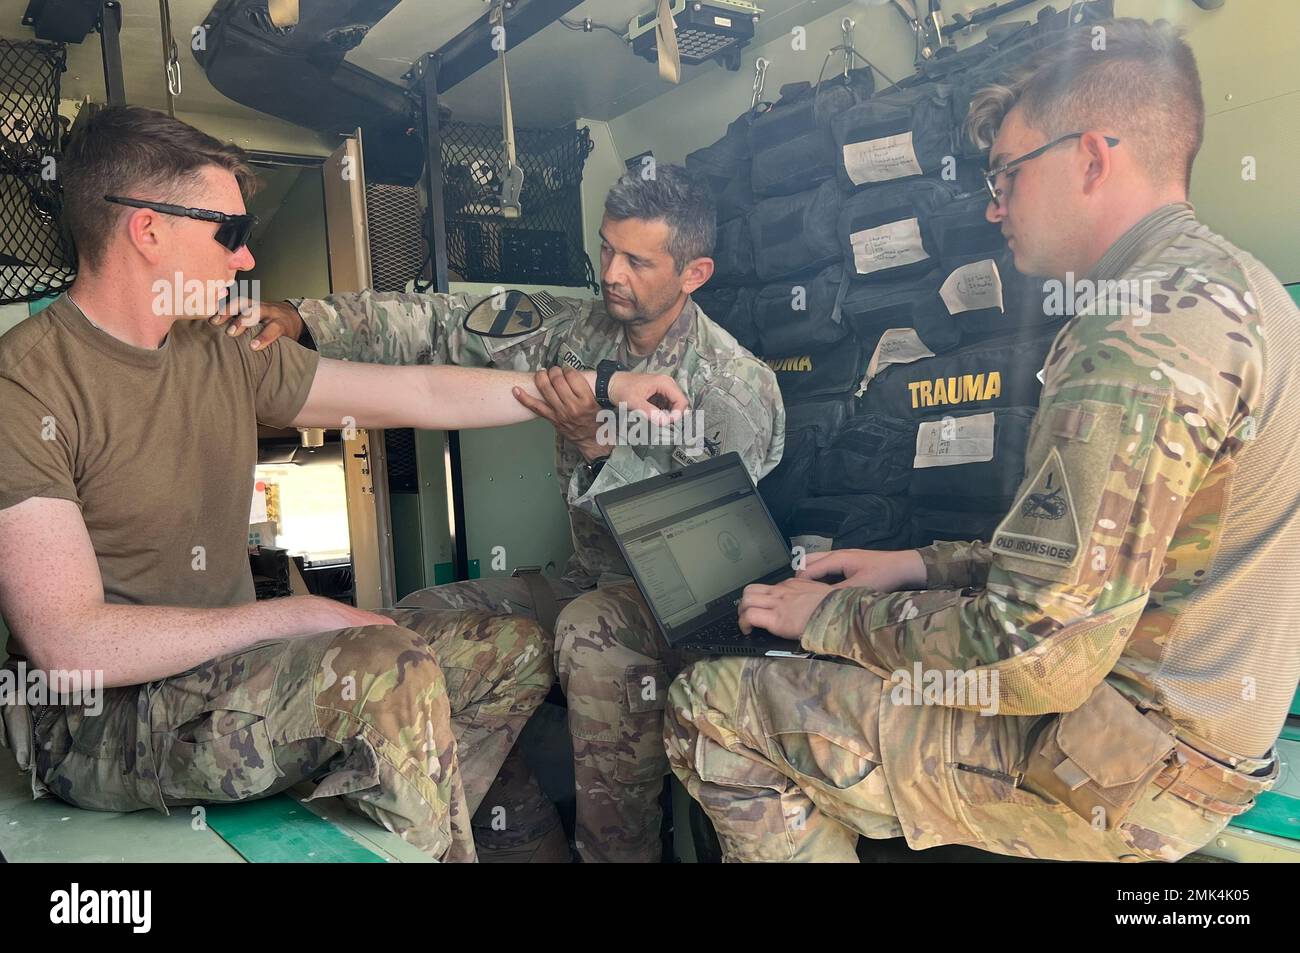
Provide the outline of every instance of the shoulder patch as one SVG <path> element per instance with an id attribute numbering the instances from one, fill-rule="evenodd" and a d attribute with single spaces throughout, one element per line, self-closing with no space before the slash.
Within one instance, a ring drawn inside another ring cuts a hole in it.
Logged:
<path id="1" fill-rule="evenodd" d="M 543 293 L 532 295 L 516 290 L 507 290 L 480 300 L 467 314 L 463 323 L 466 330 L 487 338 L 511 338 L 531 334 L 542 328 L 544 318 L 555 314 L 555 301 L 550 295 Z"/>
<path id="2" fill-rule="evenodd" d="M 1071 566 L 1079 555 L 1081 542 L 1078 516 L 1066 469 L 1059 450 L 1053 447 L 1032 481 L 1027 484 L 1008 515 L 996 529 L 990 549 L 1005 555 L 1049 563 L 1061 567 Z"/>

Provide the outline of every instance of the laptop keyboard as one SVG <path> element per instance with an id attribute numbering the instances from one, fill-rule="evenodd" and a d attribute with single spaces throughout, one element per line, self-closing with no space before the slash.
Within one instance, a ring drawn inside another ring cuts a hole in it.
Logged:
<path id="1" fill-rule="evenodd" d="M 724 618 L 714 622 L 697 631 L 690 639 L 696 642 L 739 642 L 746 641 L 749 637 L 744 634 L 740 628 L 737 620 L 732 618 Z"/>

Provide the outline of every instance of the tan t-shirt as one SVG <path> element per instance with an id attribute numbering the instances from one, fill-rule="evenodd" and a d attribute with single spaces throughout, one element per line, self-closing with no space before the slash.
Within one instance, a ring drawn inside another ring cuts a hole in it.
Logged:
<path id="1" fill-rule="evenodd" d="M 247 531 L 257 450 L 257 422 L 287 427 L 305 403 L 319 359 L 317 354 L 282 338 L 264 351 L 251 351 L 247 337 L 234 339 L 203 321 L 178 321 L 158 350 L 135 348 L 94 327 L 65 295 L 0 338 L 0 511 L 35 496 L 71 500 L 80 506 L 110 603 L 224 608 L 255 599 L 247 555 Z"/>

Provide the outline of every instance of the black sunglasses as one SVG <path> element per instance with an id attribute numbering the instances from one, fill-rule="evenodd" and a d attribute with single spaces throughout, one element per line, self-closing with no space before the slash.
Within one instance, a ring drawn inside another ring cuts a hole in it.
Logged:
<path id="1" fill-rule="evenodd" d="M 995 206 L 1001 207 L 1001 200 L 1002 190 L 996 188 L 995 183 L 997 177 L 1019 165 L 1038 157 L 1057 145 L 1069 140 L 1082 137 L 1085 132 L 1077 132 L 1062 136 L 1034 150 L 1008 162 L 995 169 L 989 170 L 984 173 L 985 182 L 992 201 Z M 1105 140 L 1109 146 L 1113 148 L 1121 142 L 1118 138 L 1106 136 Z"/>
<path id="2" fill-rule="evenodd" d="M 195 208 L 110 195 L 104 195 L 105 200 L 112 203 L 139 208 L 144 208 L 171 215 L 219 223 L 214 237 L 217 242 L 232 252 L 236 251 L 247 244 L 252 231 L 258 222 L 257 216 L 250 214 L 234 215 L 211 210 Z"/>

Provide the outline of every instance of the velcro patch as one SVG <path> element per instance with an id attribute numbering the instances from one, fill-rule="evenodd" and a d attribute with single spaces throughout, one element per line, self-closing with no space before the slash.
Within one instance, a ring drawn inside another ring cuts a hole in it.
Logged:
<path id="1" fill-rule="evenodd" d="M 572 367 L 578 370 L 588 370 L 592 368 L 587 364 L 570 348 L 566 348 L 560 358 L 559 363 Z"/>

